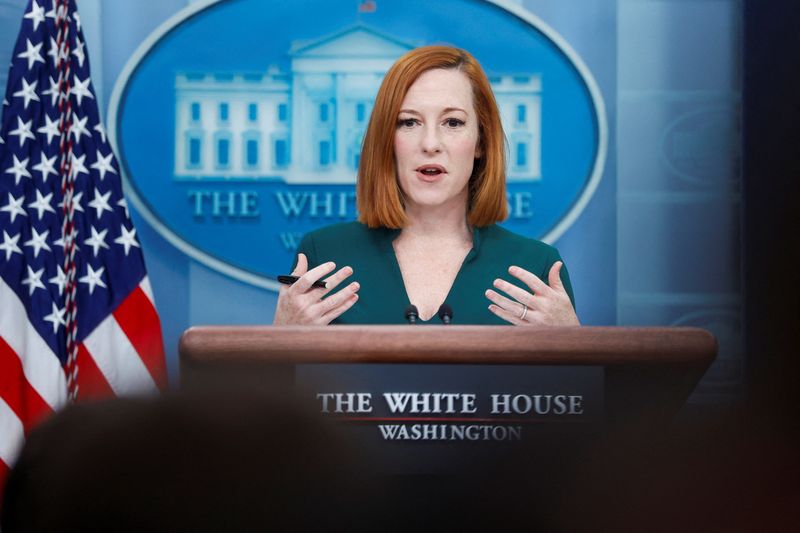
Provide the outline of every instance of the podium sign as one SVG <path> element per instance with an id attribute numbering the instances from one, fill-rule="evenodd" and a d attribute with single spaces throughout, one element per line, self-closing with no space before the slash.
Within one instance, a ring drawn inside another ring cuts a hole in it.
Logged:
<path id="1" fill-rule="evenodd" d="M 525 439 L 527 427 L 533 424 L 575 424 L 601 421 L 603 413 L 603 368 L 595 366 L 580 367 L 501 365 L 444 365 L 317 364 L 296 366 L 295 375 L 301 394 L 311 394 L 320 415 L 367 430 L 360 432 L 377 441 L 418 442 L 462 442 L 519 441 Z"/>
<path id="2" fill-rule="evenodd" d="M 603 418 L 603 368 L 598 366 L 569 367 L 565 366 L 373 364 L 312 364 L 295 366 L 295 377 L 300 396 L 313 401 L 320 416 L 344 425 L 346 433 L 354 442 L 375 456 L 375 463 L 393 473 L 434 473 L 462 467 L 466 463 L 522 446 L 532 447 L 542 434 L 594 432 Z"/>

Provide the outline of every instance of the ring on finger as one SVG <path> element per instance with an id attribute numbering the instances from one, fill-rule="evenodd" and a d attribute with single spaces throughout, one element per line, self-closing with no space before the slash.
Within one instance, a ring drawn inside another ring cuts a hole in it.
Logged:
<path id="1" fill-rule="evenodd" d="M 519 318 L 520 320 L 524 320 L 526 316 L 529 309 L 528 306 L 522 303 L 519 304 L 522 305 L 522 310 L 520 316 L 519 314 Z"/>

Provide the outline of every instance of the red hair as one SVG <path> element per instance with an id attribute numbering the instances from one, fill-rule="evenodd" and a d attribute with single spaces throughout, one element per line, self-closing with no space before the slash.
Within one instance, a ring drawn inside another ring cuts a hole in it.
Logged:
<path id="1" fill-rule="evenodd" d="M 505 139 L 497 105 L 487 77 L 474 57 L 464 50 L 447 46 L 425 46 L 410 51 L 397 60 L 387 73 L 379 89 L 362 146 L 357 183 L 357 206 L 359 213 L 359 221 L 370 227 L 402 228 L 406 223 L 406 216 L 396 172 L 394 141 L 398 114 L 407 91 L 422 73 L 434 69 L 455 69 L 466 75 L 472 87 L 473 101 L 479 123 L 479 143 L 473 172 L 469 182 L 468 221 L 470 225 L 480 227 L 502 221 L 508 216 L 505 183 Z"/>

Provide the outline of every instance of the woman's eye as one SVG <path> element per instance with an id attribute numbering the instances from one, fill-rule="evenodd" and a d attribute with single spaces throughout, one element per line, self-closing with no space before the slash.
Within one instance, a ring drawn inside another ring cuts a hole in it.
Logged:
<path id="1" fill-rule="evenodd" d="M 449 118 L 445 120 L 445 125 L 451 128 L 454 128 L 459 127 L 464 125 L 465 123 L 463 120 L 455 118 Z"/>
<path id="2" fill-rule="evenodd" d="M 398 126 L 401 127 L 405 127 L 409 128 L 414 126 L 417 123 L 416 119 L 410 118 L 402 118 L 398 120 Z"/>

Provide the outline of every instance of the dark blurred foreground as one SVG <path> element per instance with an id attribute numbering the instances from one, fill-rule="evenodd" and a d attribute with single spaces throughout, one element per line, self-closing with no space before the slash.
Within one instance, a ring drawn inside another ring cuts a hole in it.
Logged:
<path id="1" fill-rule="evenodd" d="M 505 450 L 482 463 L 464 464 L 457 475 L 404 476 L 384 474 L 369 450 L 347 438 L 346 425 L 329 424 L 301 403 L 292 389 L 249 377 L 238 382 L 226 377 L 220 384 L 154 400 L 125 400 L 70 407 L 32 433 L 6 487 L 2 518 L 3 533 L 97 531 L 111 532 L 296 531 L 403 531 L 439 529 L 446 531 L 796 531 L 800 520 L 800 465 L 795 426 L 741 409 L 687 410 L 672 428 L 623 424 L 596 434 L 536 439 L 534 443 Z"/>

